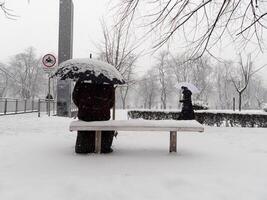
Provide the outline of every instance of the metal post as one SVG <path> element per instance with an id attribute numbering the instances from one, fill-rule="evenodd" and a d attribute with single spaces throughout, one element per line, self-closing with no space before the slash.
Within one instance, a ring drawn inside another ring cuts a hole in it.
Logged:
<path id="1" fill-rule="evenodd" d="M 51 94 L 50 96 L 50 76 L 49 74 L 48 81 L 48 116 L 50 116 L 50 100 L 51 102 L 50 98 Z"/>
<path id="2" fill-rule="evenodd" d="M 4 114 L 8 113 L 7 112 L 7 99 L 5 99 L 4 108 Z"/>
<path id="3" fill-rule="evenodd" d="M 34 112 L 34 99 L 32 99 L 32 112 Z"/>
<path id="4" fill-rule="evenodd" d="M 17 115 L 18 109 L 18 99 L 16 99 L 15 108 L 15 112 Z"/>
<path id="5" fill-rule="evenodd" d="M 47 99 L 43 100 L 45 101 L 46 111 L 47 116 L 48 114 L 48 100 Z"/>
<path id="6" fill-rule="evenodd" d="M 55 80 L 56 79 L 52 78 L 52 86 L 53 100 L 53 114 L 54 116 L 56 111 L 55 110 L 56 106 L 55 108 L 56 100 L 55 86 Z"/>
<path id="7" fill-rule="evenodd" d="M 233 97 L 233 111 L 235 111 L 235 97 Z"/>
<path id="8" fill-rule="evenodd" d="M 73 34 L 73 4 L 72 0 L 60 0 L 60 4 L 59 23 L 59 27 L 58 60 L 58 64 L 59 64 L 64 61 L 72 58 Z M 70 117 L 71 115 L 71 81 L 61 80 L 57 80 L 57 115 L 60 116 Z"/>
<path id="9" fill-rule="evenodd" d="M 41 105 L 41 100 L 39 98 L 38 103 L 38 117 L 40 117 L 40 113 Z"/>
<path id="10" fill-rule="evenodd" d="M 27 106 L 27 99 L 25 97 L 24 102 L 25 100 L 24 107 L 24 111 L 26 114 Z"/>

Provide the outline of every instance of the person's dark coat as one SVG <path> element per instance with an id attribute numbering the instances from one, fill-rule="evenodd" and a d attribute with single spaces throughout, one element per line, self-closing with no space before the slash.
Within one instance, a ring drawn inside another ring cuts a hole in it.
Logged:
<path id="1" fill-rule="evenodd" d="M 108 85 L 92 84 L 78 81 L 75 86 L 73 91 L 72 98 L 73 96 L 73 101 L 78 108 L 78 119 L 85 121 L 104 121 L 110 119 L 110 109 L 113 107 L 115 99 L 115 89 L 112 85 Z M 78 131 L 75 149 L 76 153 L 89 153 L 94 152 L 95 144 L 95 131 Z M 101 152 L 107 153 L 112 151 L 111 147 L 113 139 L 114 133 L 113 131 L 103 131 L 102 137 L 102 141 Z"/>
<path id="2" fill-rule="evenodd" d="M 108 85 L 92 84 L 81 82 L 77 82 L 74 88 L 73 93 L 72 95 L 74 104 L 78 107 L 78 118 L 84 121 L 96 121 L 109 120 L 110 118 L 110 110 L 113 106 L 114 104 L 115 94 L 115 90 L 113 86 L 114 85 Z"/>
<path id="3" fill-rule="evenodd" d="M 183 88 L 183 93 L 182 91 L 183 97 L 183 99 L 179 101 L 182 103 L 182 107 L 181 114 L 179 119 L 186 120 L 190 120 L 195 119 L 195 117 L 193 109 L 191 97 L 192 93 L 188 88 L 184 87 Z"/>

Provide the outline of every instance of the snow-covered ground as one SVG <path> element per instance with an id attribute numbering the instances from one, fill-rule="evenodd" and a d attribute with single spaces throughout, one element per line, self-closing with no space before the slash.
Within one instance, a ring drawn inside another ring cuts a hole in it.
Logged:
<path id="1" fill-rule="evenodd" d="M 156 133 L 120 132 L 114 143 L 112 154 L 91 155 L 78 155 L 74 153 L 76 134 L 68 131 L 69 122 L 73 119 L 58 117 L 48 117 L 43 115 L 40 119 L 36 113 L 21 115 L 0 117 L 0 200 L 116 200 L 160 200 L 164 199 L 187 200 L 267 200 L 267 129 L 257 128 L 227 128 L 205 127 L 205 133 L 178 133 L 178 153 L 168 154 L 169 134 Z M 119 112 L 117 118 L 125 118 L 125 113 Z"/>

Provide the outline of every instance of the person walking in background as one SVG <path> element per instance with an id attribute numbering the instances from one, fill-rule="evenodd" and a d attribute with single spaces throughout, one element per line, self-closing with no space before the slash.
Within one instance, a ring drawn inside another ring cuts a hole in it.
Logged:
<path id="1" fill-rule="evenodd" d="M 113 85 L 103 84 L 94 84 L 88 83 L 81 81 L 77 81 L 74 88 L 72 96 L 74 104 L 78 107 L 78 119 L 85 121 L 104 121 L 110 119 L 110 109 L 114 106 L 115 96 L 115 89 Z M 75 153 L 93 153 L 95 148 L 95 131 L 78 131 L 77 136 L 75 148 Z M 112 145 L 114 135 L 114 131 L 103 131 L 101 143 L 101 153 L 109 153 L 113 151 L 111 147 Z"/>
<path id="2" fill-rule="evenodd" d="M 179 101 L 182 103 L 182 108 L 181 113 L 179 117 L 180 120 L 191 120 L 195 119 L 195 115 L 193 109 L 191 97 L 192 93 L 187 87 L 183 86 L 180 88 L 182 89 L 183 99 Z"/>

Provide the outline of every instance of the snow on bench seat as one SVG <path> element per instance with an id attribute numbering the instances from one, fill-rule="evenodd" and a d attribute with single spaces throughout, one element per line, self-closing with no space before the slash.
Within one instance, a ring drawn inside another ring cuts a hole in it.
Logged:
<path id="1" fill-rule="evenodd" d="M 176 152 L 177 131 L 182 132 L 203 132 L 205 127 L 195 120 L 121 120 L 99 121 L 95 121 L 87 122 L 79 120 L 71 122 L 70 127 L 69 126 L 70 131 L 96 131 L 96 143 L 95 148 L 96 146 L 95 152 L 100 153 L 101 149 L 101 131 L 159 131 L 163 132 L 166 131 L 170 132 L 170 152 Z"/>
<path id="2" fill-rule="evenodd" d="M 70 127 L 70 131 L 85 130 L 103 130 L 126 131 L 170 131 L 203 132 L 204 130 L 203 125 L 202 125 L 198 122 L 195 120 L 140 120 L 121 120 L 99 121 L 95 121 L 87 122 L 79 120 L 71 122 Z"/>

